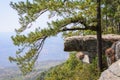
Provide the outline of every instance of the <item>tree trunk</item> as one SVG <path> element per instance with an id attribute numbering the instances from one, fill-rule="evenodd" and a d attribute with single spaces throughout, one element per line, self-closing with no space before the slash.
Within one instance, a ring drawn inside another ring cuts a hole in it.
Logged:
<path id="1" fill-rule="evenodd" d="M 101 9 L 100 4 L 101 6 L 101 0 L 97 0 L 97 5 L 98 3 L 97 10 L 97 46 L 98 60 L 98 67 L 99 71 L 102 71 L 102 41 L 101 34 L 102 36 L 101 25 Z"/>
<path id="2" fill-rule="evenodd" d="M 120 22 L 118 25 L 118 32 L 120 35 Z"/>

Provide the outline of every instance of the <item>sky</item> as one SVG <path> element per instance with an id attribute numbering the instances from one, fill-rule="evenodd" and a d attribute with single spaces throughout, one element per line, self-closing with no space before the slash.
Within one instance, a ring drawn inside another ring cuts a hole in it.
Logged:
<path id="1" fill-rule="evenodd" d="M 25 1 L 27 0 L 0 0 L 0 5 L 1 9 L 0 16 L 0 22 L 1 26 L 0 29 L 1 27 L 0 32 L 14 32 L 14 30 L 19 28 L 20 26 L 19 22 L 17 21 L 19 21 L 19 17 L 17 13 L 17 11 L 16 11 L 10 7 L 10 3 L 11 1 L 14 2 Z M 40 19 L 37 20 L 35 24 L 36 25 L 32 25 L 35 27 L 39 25 L 43 25 L 44 23 L 44 26 L 39 26 L 42 27 L 46 27 L 46 20 L 48 20 L 47 15 L 46 17 L 47 12 L 46 14 L 41 16 Z M 38 20 L 40 23 L 41 24 L 38 24 Z"/>
<path id="2" fill-rule="evenodd" d="M 12 9 L 9 4 L 10 4 L 10 2 L 11 0 L 0 0 L 0 7 L 1 7 L 1 12 L 0 12 L 0 23 L 1 25 L 0 25 L 1 27 L 0 27 L 1 29 L 0 29 L 0 32 L 13 32 L 15 28 L 17 28 L 19 24 L 18 22 L 18 16 L 16 11 Z M 15 1 L 19 1 L 19 0 L 15 0 Z M 13 0 L 14 1 L 14 0 Z"/>
<path id="3" fill-rule="evenodd" d="M 18 16 L 16 11 L 9 6 L 11 5 L 9 5 L 11 1 L 14 2 L 23 1 L 27 1 L 25 0 L 0 0 L 0 6 L 1 10 L 0 15 L 0 66 L 11 65 L 13 65 L 8 61 L 8 57 L 11 56 L 15 56 L 15 53 L 17 49 L 13 44 L 12 39 L 11 41 L 11 36 L 16 34 L 14 30 L 19 28 L 20 26 L 19 21 L 18 23 L 19 17 L 20 16 Z M 65 52 L 63 50 L 64 45 L 63 44 L 63 40 L 59 34 L 57 37 L 52 37 L 49 39 L 47 39 L 47 40 L 44 47 L 38 60 L 43 61 L 41 60 L 45 60 L 54 59 L 52 60 L 59 59 L 64 59 L 68 58 L 68 54 Z M 46 14 L 41 16 L 33 25 L 33 28 L 39 27 L 43 27 L 41 28 L 47 27 L 46 20 L 49 20 L 47 16 L 46 17 L 47 13 L 46 12 Z M 28 32 L 30 30 L 30 31 L 34 29 L 29 29 L 28 28 Z"/>

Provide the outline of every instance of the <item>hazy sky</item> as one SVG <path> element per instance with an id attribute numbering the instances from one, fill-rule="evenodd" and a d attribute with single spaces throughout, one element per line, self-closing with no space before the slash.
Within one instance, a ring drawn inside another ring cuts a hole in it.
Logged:
<path id="1" fill-rule="evenodd" d="M 16 27 L 17 29 L 21 26 L 20 25 L 18 21 L 19 19 L 18 20 L 19 16 L 17 15 L 17 11 L 16 11 L 9 6 L 11 5 L 9 5 L 11 1 L 14 2 L 23 1 L 27 1 L 25 0 L 0 0 L 0 9 L 1 7 L 0 16 L 0 32 L 13 32 Z M 46 27 L 46 20 L 49 20 L 47 16 L 46 17 L 47 12 L 46 14 L 41 16 L 40 19 L 38 19 L 34 25 L 34 27 L 42 27 Z M 40 24 L 39 25 L 37 21 L 39 21 Z M 44 23 L 44 26 L 43 25 Z M 40 26 L 41 25 L 43 26 Z"/>
<path id="2" fill-rule="evenodd" d="M 8 57 L 11 56 L 15 55 L 16 49 L 12 42 L 11 38 L 10 37 L 14 34 L 16 33 L 13 33 L 15 28 L 19 28 L 20 26 L 20 24 L 18 22 L 18 17 L 20 16 L 18 16 L 16 11 L 9 6 L 11 5 L 9 5 L 11 1 L 14 2 L 23 1 L 27 1 L 25 0 L 0 0 L 0 9 L 1 7 L 0 16 L 0 67 L 1 65 L 3 66 L 7 64 L 9 65 Z M 57 59 L 66 59 L 68 57 L 68 53 L 67 55 L 63 50 L 63 41 L 60 37 L 59 35 L 59 37 L 51 38 L 47 40 L 43 50 L 41 54 L 39 59 L 42 60 Z M 41 16 L 36 22 L 33 26 L 34 27 L 44 27 L 48 26 L 46 24 L 46 20 L 49 21 L 51 20 L 47 18 L 49 17 L 45 16 L 49 13 L 45 13 L 47 14 Z M 29 32 L 29 29 L 28 30 Z"/>
<path id="3" fill-rule="evenodd" d="M 0 0 L 0 9 L 1 7 L 0 16 L 0 24 L 1 28 L 0 26 L 0 32 L 13 32 L 16 27 L 17 29 L 18 23 L 18 17 L 17 12 L 10 7 L 10 5 L 9 5 L 11 0 Z M 19 0 L 12 0 L 15 1 L 21 1 Z"/>

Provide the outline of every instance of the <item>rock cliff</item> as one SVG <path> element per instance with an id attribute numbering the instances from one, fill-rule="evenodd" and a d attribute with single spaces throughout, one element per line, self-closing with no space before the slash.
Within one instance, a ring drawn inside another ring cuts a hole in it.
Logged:
<path id="1" fill-rule="evenodd" d="M 75 36 L 69 37 L 64 40 L 64 51 L 76 51 L 81 52 L 81 50 L 84 54 L 84 52 L 88 52 L 90 54 L 87 54 L 89 58 L 90 62 L 91 62 L 94 57 L 96 56 L 97 50 L 97 40 L 96 35 L 88 35 L 86 36 Z M 110 34 L 106 34 L 108 35 L 102 35 L 102 41 L 103 49 L 103 53 L 104 53 L 106 49 L 110 47 L 113 43 L 114 42 L 120 40 L 120 35 Z"/>
<path id="2" fill-rule="evenodd" d="M 88 35 L 86 36 L 74 36 L 66 38 L 64 44 L 64 51 L 95 51 L 96 53 L 97 40 L 96 35 Z M 102 35 L 102 39 L 103 49 L 104 50 L 109 47 L 110 47 L 113 42 L 120 40 L 120 35 L 110 34 L 106 34 L 108 35 Z"/>
<path id="3" fill-rule="evenodd" d="M 97 50 L 97 40 L 96 35 L 88 35 L 86 36 L 74 36 L 66 38 L 64 44 L 64 51 L 78 51 L 77 56 L 79 59 L 79 54 L 80 52 L 84 54 L 84 52 L 88 52 L 89 53 L 84 55 L 88 55 L 90 61 L 92 61 L 92 58 L 96 56 Z M 120 60 L 118 60 L 118 61 L 112 64 L 108 69 L 103 72 L 102 73 L 99 79 L 100 80 L 120 80 Z M 108 35 L 102 35 L 102 40 L 103 52 L 104 54 L 104 52 L 107 48 L 111 47 L 112 43 L 117 41 L 120 40 L 120 35 L 110 34 L 106 34 Z"/>

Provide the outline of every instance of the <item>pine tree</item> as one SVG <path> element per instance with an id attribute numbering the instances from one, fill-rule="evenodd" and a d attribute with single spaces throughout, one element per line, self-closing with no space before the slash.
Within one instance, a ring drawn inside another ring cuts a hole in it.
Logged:
<path id="1" fill-rule="evenodd" d="M 97 26 L 100 24 L 102 23 L 96 24 L 101 20 L 104 20 L 104 16 L 105 14 L 104 9 L 107 7 L 103 7 L 102 10 L 102 17 L 101 19 L 97 17 L 97 8 L 101 9 L 100 5 L 99 3 L 99 8 L 96 1 L 94 0 L 33 0 L 33 2 L 28 1 L 24 2 L 20 1 L 22 2 L 15 3 L 11 2 L 11 7 L 17 11 L 20 17 L 19 20 L 20 25 L 21 23 L 21 27 L 15 31 L 17 32 L 16 36 L 12 36 L 12 39 L 15 45 L 20 47 L 16 53 L 16 57 L 9 57 L 9 60 L 12 62 L 18 63 L 17 64 L 23 73 L 24 75 L 30 72 L 31 72 L 38 57 L 43 47 L 44 43 L 45 40 L 50 37 L 53 36 L 57 35 L 59 33 L 63 33 L 63 36 L 67 36 L 66 35 L 70 36 L 75 35 L 79 35 L 81 34 L 83 30 L 87 30 L 96 31 L 101 39 L 101 30 L 100 32 L 98 31 L 102 28 Z M 36 29 L 34 32 L 31 32 L 27 35 L 20 34 L 30 27 L 32 27 L 31 23 L 32 23 L 38 19 L 42 14 L 46 14 L 44 13 L 49 13 L 48 18 L 49 16 L 49 18 L 58 16 L 61 19 L 58 18 L 56 21 L 52 21 L 48 23 L 48 27 L 46 28 L 41 29 L 37 28 Z M 105 6 L 105 2 L 103 0 L 101 5 Z M 115 14 L 117 14 L 120 12 L 118 11 L 117 10 Z M 99 42 L 99 45 L 101 45 L 101 41 L 97 41 Z M 23 55 L 21 55 L 21 53 L 26 53 Z M 103 22 L 102 22 L 103 25 L 105 23 Z M 98 47 L 101 48 L 101 46 Z M 98 54 L 101 55 L 101 54 L 102 53 Z M 99 67 L 101 66 L 100 64 Z M 98 51 L 100 51 L 99 49 Z M 109 12 L 110 14 L 110 11 Z"/>
<path id="2" fill-rule="evenodd" d="M 104 28 L 103 31 L 105 33 L 109 33 L 113 32 L 111 33 L 119 33 L 120 31 L 120 27 L 119 22 L 120 24 L 120 17 L 119 19 L 120 15 L 120 1 L 118 0 L 113 0 L 115 1 L 109 0 L 102 0 L 102 4 L 105 4 L 103 5 L 102 6 L 102 28 Z M 112 28 L 111 32 L 108 31 L 110 31 L 110 29 L 108 28 Z"/>

